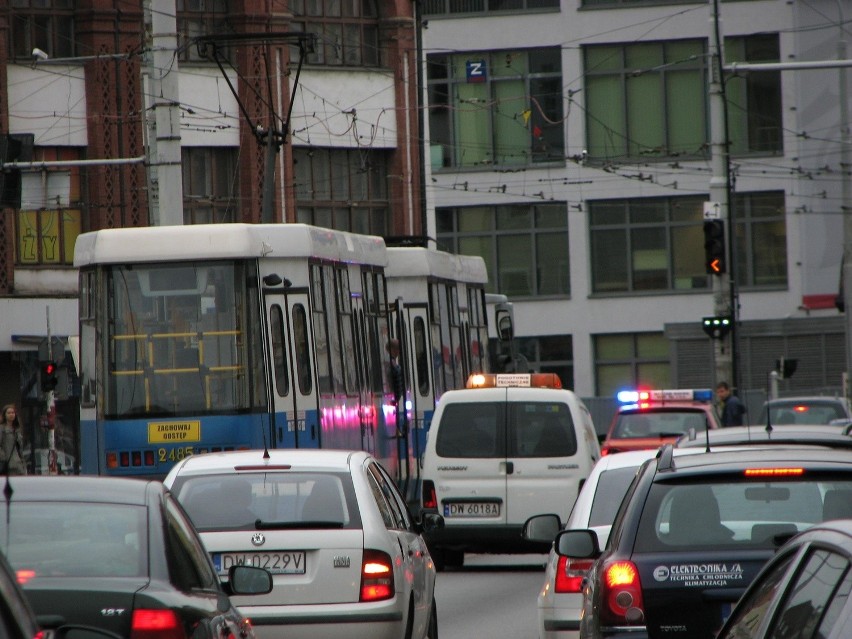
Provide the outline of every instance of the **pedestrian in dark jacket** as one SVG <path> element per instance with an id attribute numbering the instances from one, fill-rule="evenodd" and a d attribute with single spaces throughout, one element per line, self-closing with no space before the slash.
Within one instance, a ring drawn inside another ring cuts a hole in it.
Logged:
<path id="1" fill-rule="evenodd" d="M 723 381 L 717 384 L 716 391 L 717 396 L 720 402 L 722 426 L 739 426 L 743 425 L 743 416 L 746 412 L 746 408 L 737 396 L 732 393 L 730 386 L 727 382 Z"/>

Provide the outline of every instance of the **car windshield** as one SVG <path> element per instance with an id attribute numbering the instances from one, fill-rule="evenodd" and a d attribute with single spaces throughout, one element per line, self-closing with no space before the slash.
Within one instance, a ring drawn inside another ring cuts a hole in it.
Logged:
<path id="1" fill-rule="evenodd" d="M 817 400 L 804 400 L 771 404 L 770 423 L 774 425 L 789 424 L 829 424 L 835 420 L 840 420 L 848 418 L 841 404 L 835 401 Z M 766 423 L 766 408 L 764 407 L 759 424 Z"/>
<path id="2" fill-rule="evenodd" d="M 16 570 L 20 580 L 42 577 L 131 577 L 147 575 L 147 510 L 144 506 L 63 501 L 59 502 L 43 501 L 22 503 L 13 501 L 7 516 L 0 517 L 0 538 L 8 542 L 6 549 L 9 562 Z"/>
<path id="3" fill-rule="evenodd" d="M 647 410 L 621 413 L 612 434 L 612 438 L 623 439 L 680 435 L 690 430 L 703 431 L 707 426 L 706 413 L 702 410 L 676 409 L 667 409 L 665 410 Z"/>
<path id="4" fill-rule="evenodd" d="M 730 547 L 775 548 L 778 541 L 824 520 L 852 517 L 852 477 L 821 476 L 805 479 L 753 482 L 738 478 L 716 483 L 689 484 L 655 483 L 651 489 L 643 513 L 636 545 L 638 551 L 654 552 L 695 547 Z"/>
<path id="5" fill-rule="evenodd" d="M 637 472 L 638 466 L 608 470 L 600 475 L 595 492 L 588 523 L 588 527 L 611 525 L 630 484 Z"/>
<path id="6" fill-rule="evenodd" d="M 172 488 L 199 531 L 230 529 L 307 528 L 361 528 L 361 523 L 356 504 L 351 478 L 348 474 L 309 472 L 273 472 L 198 476 L 187 478 Z"/>

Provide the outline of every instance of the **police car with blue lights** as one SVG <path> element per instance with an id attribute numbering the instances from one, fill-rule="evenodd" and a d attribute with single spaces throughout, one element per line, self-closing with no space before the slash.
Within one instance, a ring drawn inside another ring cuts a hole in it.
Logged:
<path id="1" fill-rule="evenodd" d="M 665 390 L 641 389 L 621 390 L 617 395 L 619 407 L 613 418 L 601 448 L 602 455 L 658 447 L 667 443 L 672 443 L 680 436 L 691 431 L 698 432 L 721 427 L 721 423 L 712 402 L 714 392 L 710 389 L 669 389 Z"/>
<path id="2" fill-rule="evenodd" d="M 479 374 L 470 376 L 465 389 L 444 392 L 432 421 L 422 462 L 422 506 L 424 510 L 441 513 L 446 525 L 424 535 L 437 567 L 463 564 L 465 552 L 547 552 L 550 544 L 523 543 L 521 536 L 524 521 L 536 514 L 555 513 L 565 522 L 581 486 L 600 455 L 596 432 L 589 410 L 573 392 L 562 388 L 558 376 L 548 373 L 528 374 Z"/>

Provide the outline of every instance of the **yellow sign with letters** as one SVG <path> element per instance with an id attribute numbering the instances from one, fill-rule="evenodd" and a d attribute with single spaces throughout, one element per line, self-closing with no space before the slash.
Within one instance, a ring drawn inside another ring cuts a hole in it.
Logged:
<path id="1" fill-rule="evenodd" d="M 149 422 L 148 427 L 148 444 L 155 444 L 171 443 L 176 444 L 187 442 L 201 442 L 201 437 L 200 420 L 188 421 Z"/>

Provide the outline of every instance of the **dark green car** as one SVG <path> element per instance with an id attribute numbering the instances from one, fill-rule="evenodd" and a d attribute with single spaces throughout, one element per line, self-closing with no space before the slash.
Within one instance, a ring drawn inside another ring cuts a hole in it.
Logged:
<path id="1" fill-rule="evenodd" d="M 229 601 L 229 594 L 262 594 L 271 591 L 271 576 L 264 570 L 242 566 L 230 574 L 228 584 L 222 585 L 196 532 L 182 508 L 161 482 L 100 477 L 61 477 L 33 476 L 4 478 L 6 489 L 0 497 L 0 542 L 39 620 L 49 616 L 52 626 L 79 624 L 96 627 L 122 637 L 154 637 L 168 639 L 223 637 L 229 636 L 252 639 L 254 634 L 250 624 Z"/>

